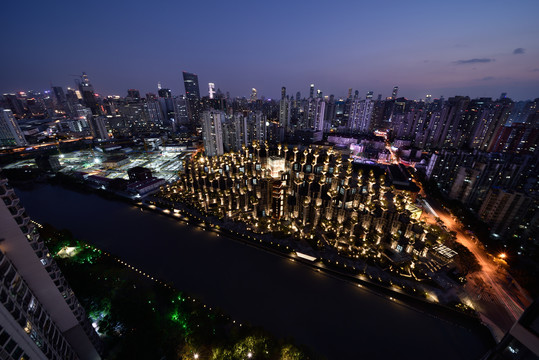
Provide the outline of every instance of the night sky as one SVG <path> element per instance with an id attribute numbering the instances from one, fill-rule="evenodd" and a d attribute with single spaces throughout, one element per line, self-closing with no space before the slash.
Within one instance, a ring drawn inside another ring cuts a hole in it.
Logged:
<path id="1" fill-rule="evenodd" d="M 125 96 L 128 88 L 138 88 L 142 93 L 156 92 L 158 80 L 176 95 L 184 93 L 181 72 L 187 71 L 199 74 L 201 94 L 208 95 L 207 82 L 213 82 L 223 91 L 230 91 L 231 96 L 249 96 L 252 87 L 257 88 L 259 96 L 279 97 L 281 86 L 286 86 L 289 93 L 307 95 L 311 82 L 326 95 L 344 96 L 351 87 L 363 96 L 369 89 L 388 97 L 394 85 L 400 86 L 399 95 L 414 98 L 461 95 L 498 97 L 502 91 L 515 100 L 539 98 L 539 0 L 504 1 L 493 0 L 419 1 L 242 1 L 126 1 L 118 0 L 100 1 L 29 1 L 4 1 L 0 28 L 3 41 L 0 62 L 0 93 L 31 90 L 47 90 L 51 84 L 58 86 L 74 86 L 73 77 L 85 70 L 98 94 Z"/>

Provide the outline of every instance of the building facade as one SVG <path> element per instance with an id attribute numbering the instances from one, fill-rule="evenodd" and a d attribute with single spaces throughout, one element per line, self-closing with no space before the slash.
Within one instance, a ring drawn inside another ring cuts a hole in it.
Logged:
<path id="1" fill-rule="evenodd" d="M 39 235 L 35 224 L 31 222 L 14 191 L 4 179 L 0 178 L 0 221 L 0 275 L 3 280 L 0 284 L 0 355 L 2 359 L 86 359 L 91 360 L 100 359 L 101 343 L 86 314 Z"/>

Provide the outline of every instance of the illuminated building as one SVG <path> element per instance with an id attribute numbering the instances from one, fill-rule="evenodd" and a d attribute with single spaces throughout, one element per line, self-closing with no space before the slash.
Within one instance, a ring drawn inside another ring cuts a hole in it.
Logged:
<path id="1" fill-rule="evenodd" d="M 252 88 L 250 97 L 250 101 L 253 102 L 257 100 L 257 90 L 256 88 Z"/>
<path id="2" fill-rule="evenodd" d="M 0 178 L 0 223 L 0 276 L 3 280 L 0 284 L 0 358 L 5 359 L 46 359 L 65 360 L 86 359 L 91 360 L 100 358 L 101 343 L 85 313 L 48 250 L 40 238 L 35 226 L 30 220 L 16 195 L 5 179 Z"/>
<path id="3" fill-rule="evenodd" d="M 209 99 L 214 99 L 215 93 L 215 85 L 214 83 L 210 83 L 208 84 L 209 92 Z"/>
<path id="4" fill-rule="evenodd" d="M 177 196 L 207 213 L 245 222 L 256 229 L 260 221 L 264 221 L 264 228 L 259 228 L 259 232 L 270 232 L 283 226 L 301 237 L 313 238 L 323 234 L 329 243 L 340 251 L 355 256 L 368 248 L 390 247 L 391 242 L 397 241 L 404 245 L 405 252 L 422 257 L 429 251 L 425 243 L 427 230 L 418 222 L 412 191 L 392 191 L 389 186 L 391 182 L 382 169 L 366 171 L 355 167 L 351 159 L 344 162 L 341 154 L 331 149 L 325 151 L 310 147 L 302 150 L 280 145 L 270 148 L 267 143 L 254 142 L 251 146 L 243 146 L 241 151 L 226 153 L 220 156 L 194 158 L 186 164 L 177 184 L 171 186 L 164 196 Z"/>
<path id="5" fill-rule="evenodd" d="M 81 81 L 79 84 L 79 89 L 82 99 L 86 106 L 90 108 L 93 114 L 96 115 L 100 114 L 100 110 L 96 95 L 87 75 L 84 71 L 81 77 Z"/>
<path id="6" fill-rule="evenodd" d="M 28 144 L 22 132 L 11 111 L 11 110 L 0 108 L 0 146 L 24 146 Z"/>
<path id="7" fill-rule="evenodd" d="M 397 98 L 399 87 L 397 86 L 396 85 L 393 89 L 391 98 L 393 99 L 393 100 Z"/>

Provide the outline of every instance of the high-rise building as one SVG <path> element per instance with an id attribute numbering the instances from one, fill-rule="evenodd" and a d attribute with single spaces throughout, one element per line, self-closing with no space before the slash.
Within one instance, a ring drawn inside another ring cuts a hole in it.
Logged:
<path id="1" fill-rule="evenodd" d="M 0 108 L 0 146 L 24 146 L 28 144 L 20 128 L 11 111 L 12 110 Z"/>
<path id="2" fill-rule="evenodd" d="M 200 100 L 200 93 L 199 88 L 198 77 L 196 74 L 190 73 L 184 71 L 183 74 L 184 85 L 185 89 L 186 97 L 189 101 L 196 101 Z"/>
<path id="3" fill-rule="evenodd" d="M 367 132 L 371 130 L 371 120 L 374 104 L 374 102 L 370 100 L 364 100 L 354 99 L 350 105 L 350 109 L 348 123 L 348 127 L 351 132 Z"/>
<path id="4" fill-rule="evenodd" d="M 208 83 L 209 93 L 209 99 L 214 99 L 215 93 L 215 84 L 213 83 Z"/>
<path id="5" fill-rule="evenodd" d="M 279 114 L 279 126 L 280 126 L 286 129 L 289 129 L 290 125 L 291 109 L 290 102 L 286 97 L 286 87 L 282 87 L 281 92 L 281 96 Z"/>
<path id="6" fill-rule="evenodd" d="M 174 115 L 175 123 L 179 125 L 184 125 L 188 124 L 189 120 L 188 106 L 186 98 L 183 96 L 179 96 L 181 97 L 174 98 Z"/>
<path id="7" fill-rule="evenodd" d="M 506 191 L 502 189 L 492 188 L 489 191 L 479 211 L 480 217 L 488 224 L 492 227 L 491 232 L 499 237 L 504 237 L 514 232 L 515 229 L 520 223 L 533 202 L 532 198 L 525 194 L 513 191 Z"/>
<path id="8" fill-rule="evenodd" d="M 257 100 L 257 90 L 256 88 L 252 88 L 250 97 L 250 101 L 253 102 Z"/>
<path id="9" fill-rule="evenodd" d="M 391 98 L 394 99 L 396 99 L 398 94 L 399 87 L 397 86 L 396 85 L 393 89 Z"/>
<path id="10" fill-rule="evenodd" d="M 211 110 L 203 112 L 202 117 L 202 132 L 205 151 L 207 156 L 212 156 L 221 155 L 224 153 L 223 140 L 222 123 L 224 120 L 224 113 L 220 111 Z"/>
<path id="11" fill-rule="evenodd" d="M 34 225 L 27 216 L 16 195 L 5 179 L 0 178 L 0 223 L 0 278 L 4 280 L 0 284 L 0 358 L 5 359 L 55 359 L 59 360 L 68 359 L 100 359 L 101 343 L 84 311 L 40 237 Z"/>
<path id="12" fill-rule="evenodd" d="M 189 118 L 193 125 L 198 125 L 200 118 L 200 113 L 201 109 L 200 102 L 200 92 L 199 90 L 198 75 L 186 72 L 183 72 L 184 85 L 185 89 L 185 95 L 188 102 Z"/>
<path id="13" fill-rule="evenodd" d="M 128 94 L 127 96 L 130 101 L 136 102 L 140 101 L 141 97 L 140 96 L 140 91 L 136 89 L 128 89 Z"/>
<path id="14" fill-rule="evenodd" d="M 373 98 L 373 96 L 374 92 L 372 91 L 368 91 L 366 95 L 366 99 L 368 100 L 372 100 Z"/>
<path id="15" fill-rule="evenodd" d="M 50 89 L 52 89 L 52 97 L 56 108 L 63 110 L 67 110 L 66 101 L 67 101 L 66 96 L 62 87 L 56 86 L 54 86 Z"/>
<path id="16" fill-rule="evenodd" d="M 3 96 L 8 106 L 14 114 L 16 116 L 19 118 L 23 117 L 25 113 L 25 110 L 22 101 L 18 98 L 16 94 L 3 94 Z"/>
<path id="17" fill-rule="evenodd" d="M 102 116 L 92 116 L 89 121 L 90 131 L 91 129 L 92 135 L 93 137 L 100 140 L 105 140 L 109 139 L 108 132 L 105 123 L 105 118 Z"/>
<path id="18" fill-rule="evenodd" d="M 314 84 L 311 84 L 310 86 L 310 90 L 309 95 L 310 93 L 309 97 L 311 98 L 314 98 Z"/>
<path id="19" fill-rule="evenodd" d="M 88 78 L 87 73 L 83 72 L 81 77 L 81 81 L 79 84 L 79 90 L 83 101 L 87 107 L 89 107 L 94 115 L 98 115 L 100 112 L 99 106 L 94 89 Z"/>

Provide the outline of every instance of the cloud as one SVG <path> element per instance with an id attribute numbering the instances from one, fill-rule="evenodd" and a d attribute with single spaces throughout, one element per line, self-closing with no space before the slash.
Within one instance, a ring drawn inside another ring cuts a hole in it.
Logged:
<path id="1" fill-rule="evenodd" d="M 475 59 L 462 60 L 454 61 L 454 63 L 458 65 L 467 64 L 486 63 L 493 62 L 494 60 L 495 59 L 485 58 L 473 58 Z"/>
<path id="2" fill-rule="evenodd" d="M 516 48 L 513 52 L 513 54 L 517 55 L 519 54 L 523 54 L 525 53 L 525 49 L 523 48 Z"/>
<path id="3" fill-rule="evenodd" d="M 488 76 L 480 79 L 477 80 L 482 81 L 488 81 L 496 79 L 492 76 Z"/>
<path id="4" fill-rule="evenodd" d="M 530 71 L 534 72 L 539 72 L 539 68 L 535 68 Z"/>

